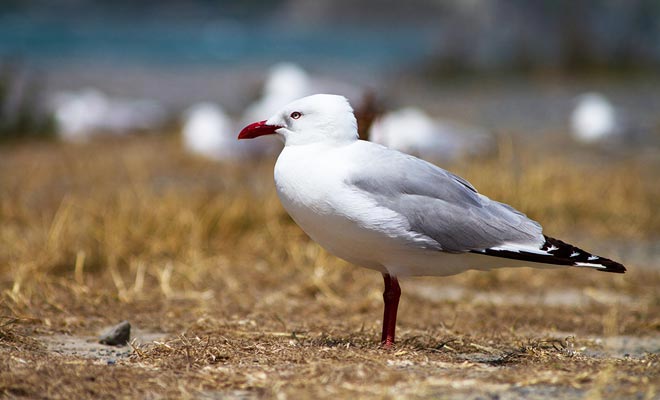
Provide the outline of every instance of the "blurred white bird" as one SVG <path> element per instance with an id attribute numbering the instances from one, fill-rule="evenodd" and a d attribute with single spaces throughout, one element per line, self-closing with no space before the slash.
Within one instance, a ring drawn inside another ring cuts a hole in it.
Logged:
<path id="1" fill-rule="evenodd" d="M 139 131 L 154 129 L 160 126 L 164 123 L 166 116 L 165 109 L 154 101 L 116 98 L 111 98 L 95 88 L 86 88 L 76 92 L 61 92 L 54 95 L 50 103 L 60 137 L 70 141 L 83 141 L 94 135 L 103 134 L 124 134 Z"/>
<path id="2" fill-rule="evenodd" d="M 206 102 L 194 104 L 183 113 L 184 119 L 182 133 L 183 144 L 188 151 L 211 159 L 220 160 L 233 158 L 237 156 L 235 151 L 236 143 L 233 123 L 222 107 L 212 103 Z"/>
<path id="3" fill-rule="evenodd" d="M 296 64 L 290 63 L 282 63 L 274 65 L 270 68 L 262 90 L 262 96 L 246 108 L 242 120 L 247 121 L 251 121 L 255 119 L 261 118 L 265 115 L 271 115 L 282 106 L 298 98 L 308 95 L 311 91 L 310 78 L 306 71 Z"/>
<path id="4" fill-rule="evenodd" d="M 325 77 L 312 76 L 299 65 L 289 62 L 284 62 L 273 65 L 269 68 L 260 98 L 247 107 L 240 121 L 246 123 L 261 118 L 265 115 L 271 115 L 281 107 L 296 99 L 319 92 L 328 93 L 342 93 L 351 100 L 358 104 L 363 99 L 365 91 L 343 82 Z"/>
<path id="5" fill-rule="evenodd" d="M 427 160 L 449 160 L 466 155 L 478 155 L 488 152 L 494 145 L 493 139 L 487 131 L 477 127 L 473 127 L 450 121 L 434 119 L 422 110 L 414 107 L 408 107 L 387 113 L 375 120 L 369 132 L 369 140 L 387 147 L 414 155 Z"/>
<path id="6" fill-rule="evenodd" d="M 620 117 L 611 103 L 603 94 L 592 92 L 580 95 L 577 99 L 577 104 L 572 113 L 571 118 L 571 127 L 574 138 L 580 142 L 589 143 L 593 143 L 613 138 L 613 137 L 623 135 L 624 131 L 621 124 Z"/>

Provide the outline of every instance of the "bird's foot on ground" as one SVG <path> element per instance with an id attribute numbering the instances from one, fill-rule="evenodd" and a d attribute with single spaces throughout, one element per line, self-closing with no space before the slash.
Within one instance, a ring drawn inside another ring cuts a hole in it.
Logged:
<path id="1" fill-rule="evenodd" d="M 380 345 L 380 348 L 384 350 L 390 350 L 394 349 L 395 346 L 393 341 L 387 340 L 383 341 L 382 341 Z"/>

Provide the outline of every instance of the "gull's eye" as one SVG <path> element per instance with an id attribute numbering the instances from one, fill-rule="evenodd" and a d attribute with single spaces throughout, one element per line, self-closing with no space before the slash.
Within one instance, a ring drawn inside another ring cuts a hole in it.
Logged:
<path id="1" fill-rule="evenodd" d="M 291 119 L 292 118 L 294 119 L 298 119 L 303 115 L 299 112 L 295 111 L 290 114 Z"/>

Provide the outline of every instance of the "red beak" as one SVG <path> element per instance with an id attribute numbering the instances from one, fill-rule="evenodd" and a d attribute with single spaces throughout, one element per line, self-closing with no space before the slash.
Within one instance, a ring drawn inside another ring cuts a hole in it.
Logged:
<path id="1" fill-rule="evenodd" d="M 265 119 L 264 121 L 256 122 L 249 125 L 242 129 L 238 136 L 238 139 L 250 139 L 265 135 L 271 134 L 275 134 L 277 129 L 281 128 L 280 126 L 272 125 L 267 125 Z"/>

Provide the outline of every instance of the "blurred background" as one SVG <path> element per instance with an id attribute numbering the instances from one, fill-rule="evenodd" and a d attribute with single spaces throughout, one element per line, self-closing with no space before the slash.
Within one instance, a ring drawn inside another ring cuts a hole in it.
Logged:
<path id="1" fill-rule="evenodd" d="M 660 4 L 653 0 L 595 0 L 576 3 L 567 0 L 427 1 L 324 0 L 312 2 L 293 0 L 253 1 L 194 1 L 4 0 L 0 9 L 0 138 L 81 130 L 110 131 L 160 130 L 164 123 L 186 120 L 182 112 L 199 101 L 215 103 L 238 120 L 248 106 L 264 94 L 263 86 L 274 64 L 291 62 L 312 80 L 326 82 L 316 88 L 348 95 L 357 109 L 365 91 L 376 97 L 376 112 L 414 106 L 432 114 L 475 124 L 490 130 L 530 134 L 567 131 L 581 94 L 595 94 L 595 113 L 610 112 L 612 121 L 599 132 L 582 134 L 588 136 L 625 134 L 645 143 L 658 129 L 660 50 Z M 64 137 L 80 137 L 93 133 L 62 133 Z"/>

